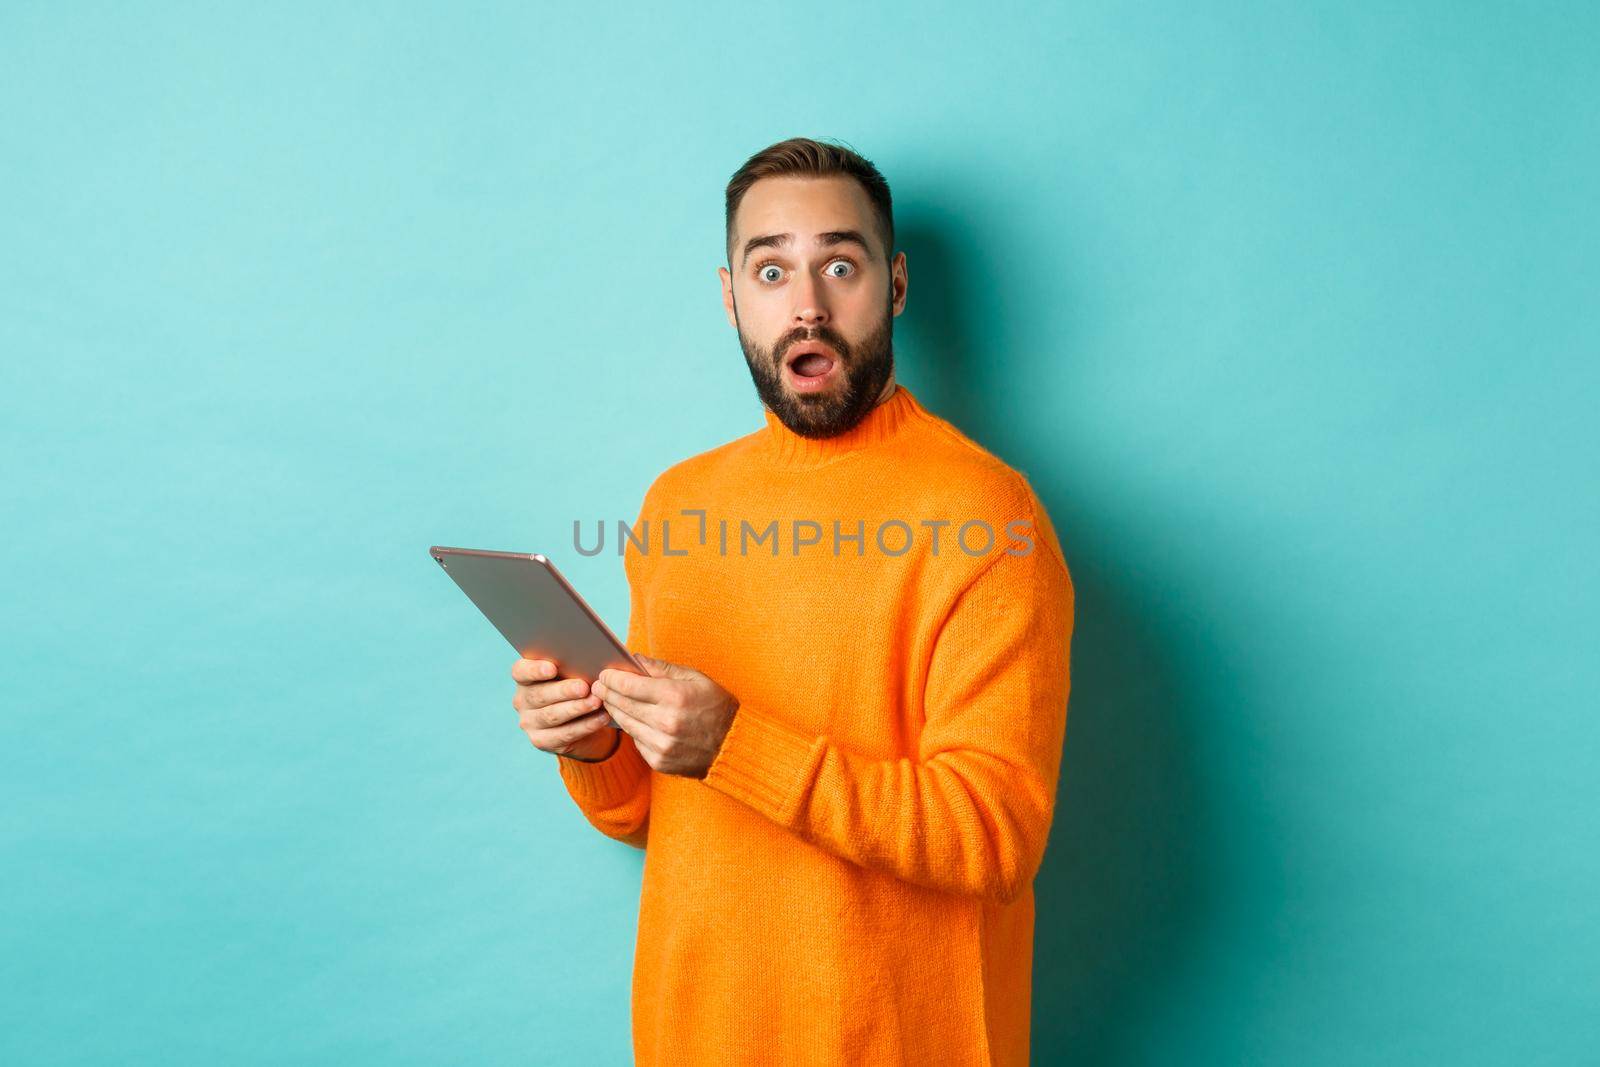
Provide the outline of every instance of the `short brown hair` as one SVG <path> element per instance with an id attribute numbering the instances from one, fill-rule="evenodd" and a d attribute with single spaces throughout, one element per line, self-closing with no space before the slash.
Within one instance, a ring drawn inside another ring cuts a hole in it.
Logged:
<path id="1" fill-rule="evenodd" d="M 749 188 L 761 178 L 782 176 L 797 177 L 824 177 L 842 175 L 856 179 L 862 186 L 874 210 L 887 259 L 892 258 L 894 250 L 894 232 L 891 195 L 888 183 L 872 163 L 847 146 L 821 142 L 809 138 L 797 137 L 775 143 L 751 156 L 731 178 L 726 189 L 725 245 L 731 268 L 734 218 L 738 207 Z"/>

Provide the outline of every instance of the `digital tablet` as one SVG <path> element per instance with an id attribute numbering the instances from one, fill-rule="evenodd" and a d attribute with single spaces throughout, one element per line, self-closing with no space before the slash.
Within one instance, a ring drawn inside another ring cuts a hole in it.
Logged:
<path id="1" fill-rule="evenodd" d="M 647 676 L 646 670 L 544 555 L 432 546 L 429 553 L 522 657 L 554 661 L 560 678 L 581 678 L 592 684 L 602 669 L 616 668 Z"/>

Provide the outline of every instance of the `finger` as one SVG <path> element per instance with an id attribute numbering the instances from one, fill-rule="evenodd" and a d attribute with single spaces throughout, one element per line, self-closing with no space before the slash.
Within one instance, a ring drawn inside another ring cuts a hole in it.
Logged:
<path id="1" fill-rule="evenodd" d="M 604 690 L 617 692 L 641 702 L 658 703 L 661 695 L 660 679 L 642 676 L 614 668 L 607 668 L 598 673 L 596 684 L 602 686 Z"/>
<path id="2" fill-rule="evenodd" d="M 621 709 L 632 717 L 657 726 L 662 713 L 662 706 L 651 700 L 629 695 L 598 682 L 590 694 L 598 697 L 609 706 Z"/>
<path id="3" fill-rule="evenodd" d="M 670 740 L 666 734 L 650 722 L 632 715 L 621 706 L 608 703 L 606 707 L 622 729 L 635 739 L 637 743 L 653 751 L 659 752 L 665 750 Z"/>
<path id="4" fill-rule="evenodd" d="M 601 709 L 591 714 L 583 716 L 559 727 L 543 730 L 525 731 L 534 746 L 544 751 L 553 752 L 564 749 L 606 727 L 608 716 L 605 710 Z"/>
<path id="5" fill-rule="evenodd" d="M 592 694 L 589 685 L 582 679 L 562 679 L 552 682 L 545 682 L 519 687 L 517 697 L 520 702 L 520 706 L 532 710 L 565 700 L 579 699 Z"/>
<path id="6" fill-rule="evenodd" d="M 635 652 L 633 656 L 646 670 L 649 676 L 658 677 L 664 676 L 665 672 L 661 668 L 662 661 L 654 657 Z"/>
<path id="7" fill-rule="evenodd" d="M 553 661 L 541 659 L 520 658 L 514 662 L 512 669 L 512 677 L 518 684 L 527 685 L 557 677 L 557 666 Z"/>
<path id="8" fill-rule="evenodd" d="M 591 695 L 580 699 L 562 701 L 533 708 L 521 709 L 520 719 L 526 725 L 535 729 L 546 729 L 558 727 L 577 718 L 604 709 L 598 698 Z"/>
<path id="9" fill-rule="evenodd" d="M 698 673 L 692 669 L 659 658 L 636 653 L 635 657 L 646 667 L 652 677 L 676 679 L 682 680 L 694 677 Z"/>

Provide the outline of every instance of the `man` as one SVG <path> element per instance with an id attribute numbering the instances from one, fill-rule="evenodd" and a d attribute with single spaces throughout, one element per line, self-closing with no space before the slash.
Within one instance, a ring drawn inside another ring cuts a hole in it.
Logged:
<path id="1" fill-rule="evenodd" d="M 546 661 L 518 660 L 513 669 L 523 727 L 536 747 L 555 753 L 569 794 L 595 828 L 646 851 L 632 990 L 633 1047 L 638 1064 L 1024 1064 L 1028 1061 L 1035 877 L 1051 826 L 1066 712 L 1074 590 L 1053 527 L 1025 478 L 923 407 L 893 376 L 892 321 L 906 306 L 906 254 L 895 253 L 889 186 L 871 163 L 845 148 L 794 138 L 756 153 L 727 185 L 727 268 L 720 270 L 723 300 L 765 409 L 763 428 L 670 467 L 649 486 L 624 560 L 632 599 L 627 642 L 650 674 L 605 670 L 591 689 Z"/>

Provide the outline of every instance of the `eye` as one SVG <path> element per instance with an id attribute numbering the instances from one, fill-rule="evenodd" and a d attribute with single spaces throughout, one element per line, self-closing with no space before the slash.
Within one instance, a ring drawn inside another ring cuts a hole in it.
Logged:
<path id="1" fill-rule="evenodd" d="M 769 276 L 769 272 L 778 272 L 782 270 L 774 264 L 765 264 L 757 268 L 757 275 L 762 281 L 771 282 L 776 280 L 776 277 Z"/>
<path id="2" fill-rule="evenodd" d="M 834 260 L 825 270 L 832 272 L 832 267 L 841 266 L 846 268 L 846 272 L 842 274 L 836 273 L 831 274 L 834 277 L 848 277 L 855 269 L 854 265 L 847 260 Z"/>

